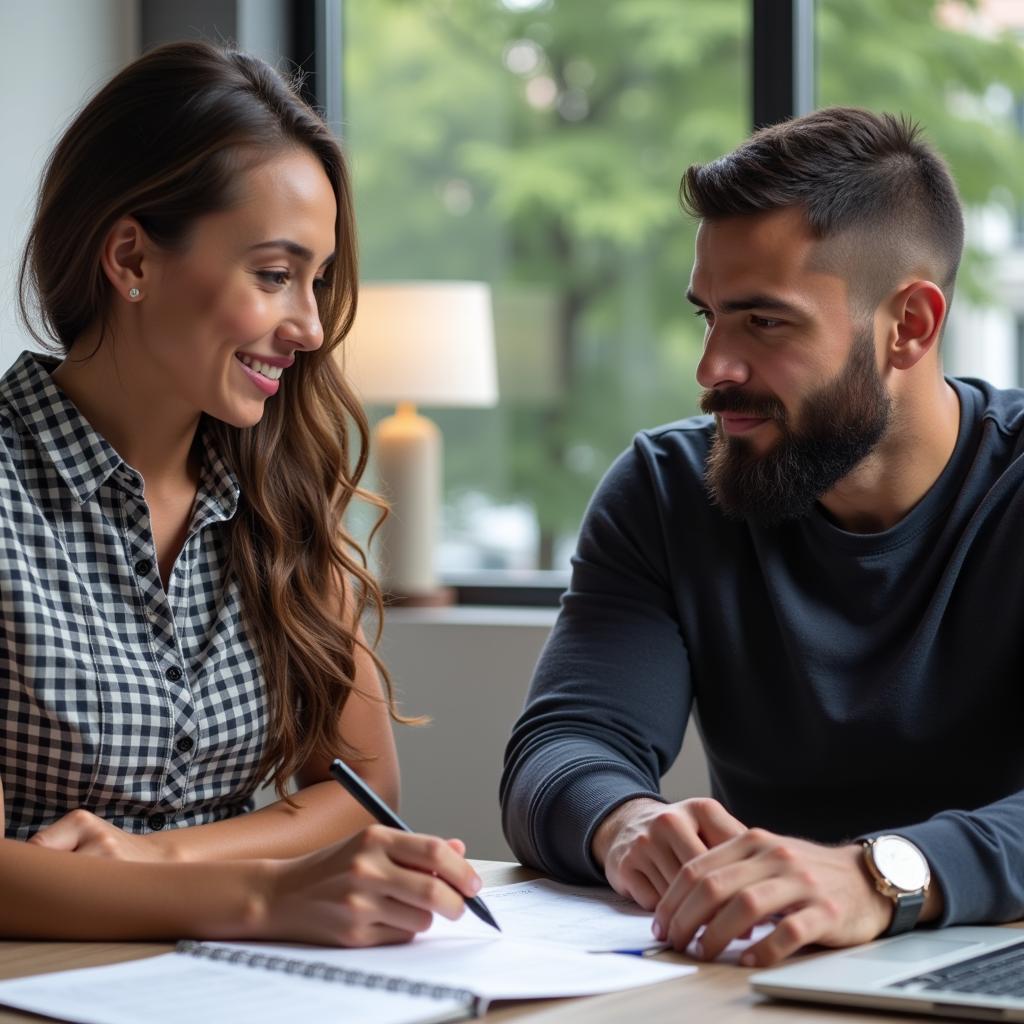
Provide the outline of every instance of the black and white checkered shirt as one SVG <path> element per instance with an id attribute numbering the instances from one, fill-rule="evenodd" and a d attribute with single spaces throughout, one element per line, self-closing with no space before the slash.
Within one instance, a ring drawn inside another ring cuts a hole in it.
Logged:
<path id="1" fill-rule="evenodd" d="M 0 381 L 0 773 L 6 797 L 6 837 L 24 839 L 70 810 L 82 806 L 130 833 L 228 818 L 249 808 L 265 731 L 265 706 L 259 658 L 241 623 L 239 588 L 225 578 L 225 524 L 235 513 L 239 491 L 233 475 L 209 444 L 186 540 L 165 592 L 161 583 L 141 478 L 95 430 L 49 378 L 56 361 L 25 352 Z"/>

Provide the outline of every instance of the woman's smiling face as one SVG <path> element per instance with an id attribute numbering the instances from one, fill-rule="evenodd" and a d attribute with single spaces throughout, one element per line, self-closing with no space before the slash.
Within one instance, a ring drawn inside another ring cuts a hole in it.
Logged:
<path id="1" fill-rule="evenodd" d="M 315 294 L 335 253 L 337 206 L 332 186 L 319 160 L 307 149 L 293 149 L 264 161 L 245 172 L 241 201 L 230 209 L 198 218 L 183 249 L 169 252 L 147 245 L 144 294 L 137 309 L 144 356 L 162 381 L 162 387 L 197 414 L 204 413 L 238 427 L 253 426 L 263 416 L 264 402 L 278 391 L 280 378 L 298 357 L 321 346 L 324 337 Z"/>

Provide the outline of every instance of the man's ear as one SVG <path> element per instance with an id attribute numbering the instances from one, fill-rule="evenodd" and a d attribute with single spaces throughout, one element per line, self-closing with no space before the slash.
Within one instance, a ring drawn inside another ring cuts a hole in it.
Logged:
<path id="1" fill-rule="evenodd" d="M 946 300 L 941 288 L 933 282 L 925 280 L 916 280 L 893 295 L 888 306 L 888 311 L 894 320 L 888 347 L 888 362 L 893 368 L 903 370 L 910 369 L 938 344 L 946 312 Z"/>
<path id="2" fill-rule="evenodd" d="M 127 302 L 136 302 L 145 297 L 150 269 L 148 255 L 151 251 L 151 245 L 143 228 L 134 217 L 127 216 L 119 219 L 108 232 L 101 251 L 101 266 L 106 276 L 122 299 Z"/>

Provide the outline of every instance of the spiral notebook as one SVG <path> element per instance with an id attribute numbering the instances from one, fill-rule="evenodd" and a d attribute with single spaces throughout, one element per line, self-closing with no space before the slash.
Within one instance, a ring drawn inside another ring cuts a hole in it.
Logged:
<path id="1" fill-rule="evenodd" d="M 96 968 L 87 968 L 0 982 L 0 1005 L 81 1024 L 135 1024 L 144 1019 L 154 1024 L 215 1021 L 219 1024 L 274 1024 L 293 1019 L 343 1021 L 349 1024 L 437 1024 L 468 1019 L 484 1011 L 482 1001 L 470 991 L 337 967 L 312 961 L 182 942 L 174 953 Z"/>
<path id="2" fill-rule="evenodd" d="M 113 965 L 60 972 L 0 982 L 0 1004 L 78 1024 L 163 1024 L 216 1021 L 220 1024 L 279 1024 L 283 1020 L 336 1020 L 351 1024 L 430 1024 L 467 1019 L 484 1013 L 490 1001 L 595 994 L 651 984 L 692 973 L 692 967 L 611 954 L 592 954 L 555 945 L 498 938 L 421 938 L 407 945 L 364 949 L 182 942 L 173 953 Z"/>

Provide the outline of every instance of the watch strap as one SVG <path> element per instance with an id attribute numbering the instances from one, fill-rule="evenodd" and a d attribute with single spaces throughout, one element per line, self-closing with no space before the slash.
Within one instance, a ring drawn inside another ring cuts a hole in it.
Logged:
<path id="1" fill-rule="evenodd" d="M 883 938 L 907 932 L 915 927 L 925 903 L 925 894 L 923 890 L 910 893 L 903 893 L 893 897 L 894 912 L 889 926 L 883 934 Z"/>

